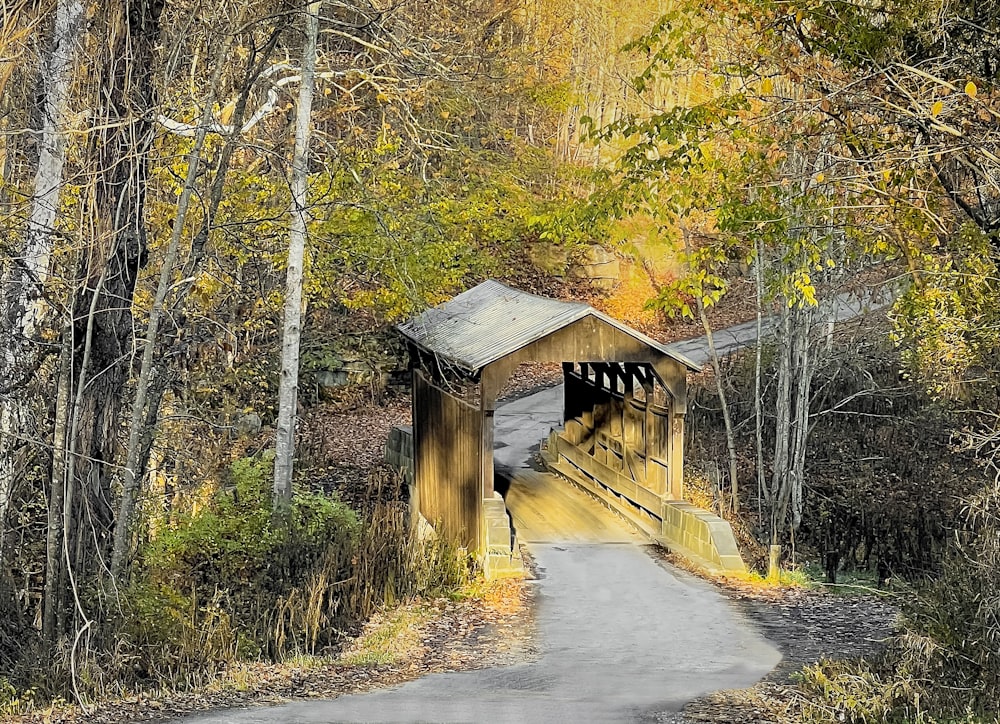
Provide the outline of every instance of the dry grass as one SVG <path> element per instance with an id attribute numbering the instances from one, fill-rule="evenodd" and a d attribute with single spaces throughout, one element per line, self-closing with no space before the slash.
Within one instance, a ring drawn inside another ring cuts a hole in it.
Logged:
<path id="1" fill-rule="evenodd" d="M 415 658 L 421 646 L 419 628 L 430 619 L 434 612 L 425 605 L 418 602 L 397 607 L 393 610 L 377 613 L 366 623 L 361 633 L 342 653 L 338 659 L 339 664 L 349 666 L 390 665 L 401 661 Z"/>

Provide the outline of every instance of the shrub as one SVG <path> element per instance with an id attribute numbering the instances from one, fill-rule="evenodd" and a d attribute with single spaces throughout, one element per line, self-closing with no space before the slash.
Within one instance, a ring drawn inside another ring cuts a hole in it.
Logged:
<path id="1" fill-rule="evenodd" d="M 295 495 L 288 515 L 276 520 L 271 511 L 270 458 L 244 458 L 232 464 L 230 485 L 213 496 L 207 505 L 158 533 L 142 550 L 141 564 L 124 599 L 123 644 L 115 665 L 126 672 L 120 678 L 154 678 L 176 686 L 203 683 L 221 667 L 250 658 L 265 657 L 271 659 L 319 653 L 336 646 L 344 631 L 380 608 L 417 595 L 445 594 L 468 579 L 469 563 L 458 547 L 440 538 L 420 539 L 409 525 L 408 508 L 398 500 L 399 476 L 386 469 L 374 470 L 369 484 L 391 492 L 368 509 L 362 519 L 334 496 L 304 492 Z"/>
<path id="2" fill-rule="evenodd" d="M 824 662 L 803 671 L 800 721 L 895 722 L 974 722 L 997 721 L 1000 698 L 1000 484 L 993 483 L 967 504 L 966 524 L 943 560 L 939 575 L 912 590 L 912 595 L 903 597 L 903 630 L 891 640 L 884 654 L 873 662 Z"/>
<path id="3" fill-rule="evenodd" d="M 126 629 L 136 654 L 133 664 L 137 672 L 165 674 L 170 678 L 186 668 L 217 664 L 262 654 L 278 658 L 290 652 L 310 654 L 333 639 L 339 603 L 330 590 L 349 566 L 361 528 L 356 514 L 334 497 L 308 492 L 295 495 L 287 518 L 277 519 L 272 515 L 269 481 L 270 461 L 267 457 L 238 459 L 231 467 L 231 486 L 219 491 L 203 508 L 178 520 L 171 528 L 159 532 L 142 551 L 142 564 L 125 599 L 127 608 Z M 305 633 L 306 637 L 288 635 L 289 630 Z"/>

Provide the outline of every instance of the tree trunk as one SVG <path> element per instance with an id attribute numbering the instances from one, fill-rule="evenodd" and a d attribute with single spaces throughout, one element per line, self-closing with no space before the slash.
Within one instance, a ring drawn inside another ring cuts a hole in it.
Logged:
<path id="1" fill-rule="evenodd" d="M 188 168 L 183 188 L 179 198 L 168 247 L 162 266 L 147 326 L 139 372 L 131 413 L 124 468 L 122 472 L 122 497 L 115 523 L 110 575 L 117 580 L 121 580 L 130 546 L 132 523 L 139 485 L 139 467 L 150 383 L 152 379 L 153 361 L 160 321 L 169 289 L 172 275 L 177 262 L 180 241 L 199 173 L 202 152 L 210 123 L 215 100 L 215 94 L 224 64 L 221 59 L 227 56 L 224 52 L 216 62 L 210 86 L 210 94 L 204 105 L 203 115 L 187 160 Z"/>
<path id="2" fill-rule="evenodd" d="M 758 239 L 755 243 L 755 256 L 754 267 L 756 299 L 756 338 L 754 378 L 755 400 L 754 408 L 755 424 L 756 474 L 758 493 L 758 517 L 761 517 L 762 501 L 770 507 L 771 501 L 769 490 L 765 482 L 763 447 L 762 350 L 763 304 L 764 289 L 763 284 L 763 269 L 762 248 Z"/>
<path id="3" fill-rule="evenodd" d="M 696 305 L 700 320 L 705 331 L 712 365 L 716 382 L 716 387 L 723 415 L 726 437 L 730 485 L 730 508 L 734 513 L 739 511 L 736 445 L 734 428 L 733 428 L 728 400 L 726 396 L 721 362 L 715 346 L 713 333 L 706 314 L 703 302 L 699 295 L 696 299 Z M 723 508 L 725 504 L 725 495 L 722 494 Z"/>
<path id="4" fill-rule="evenodd" d="M 303 265 L 306 236 L 308 157 L 311 123 L 310 119 L 314 81 L 318 27 L 318 16 L 322 2 L 312 2 L 304 11 L 307 37 L 304 50 L 296 120 L 295 141 L 291 174 L 291 213 L 282 340 L 282 364 L 279 387 L 279 405 L 277 425 L 274 477 L 274 508 L 278 512 L 288 506 L 292 497 L 292 482 L 300 339 L 301 335 Z"/>
<path id="5" fill-rule="evenodd" d="M 771 489 L 771 544 L 777 544 L 779 531 L 783 526 L 787 514 L 788 494 L 788 480 L 787 475 L 789 451 L 788 446 L 791 421 L 791 380 L 792 370 L 791 313 L 786 304 L 782 304 L 780 313 L 781 331 L 778 348 L 777 390 L 775 408 L 775 437 Z"/>
<path id="6" fill-rule="evenodd" d="M 98 128 L 88 149 L 96 166 L 92 203 L 87 212 L 93 220 L 93 235 L 80 265 L 80 289 L 73 302 L 75 339 L 88 341 L 75 347 L 72 377 L 76 401 L 73 420 L 74 437 L 69 441 L 73 454 L 73 499 L 67 503 L 63 519 L 74 522 L 74 529 L 65 532 L 76 570 L 93 576 L 110 554 L 116 506 L 112 485 L 134 337 L 131 306 L 139 272 L 146 260 L 145 196 L 149 150 L 153 139 L 154 99 L 152 76 L 154 53 L 158 41 L 161 0 L 130 0 L 105 6 L 95 24 L 95 33 L 105 33 L 108 39 L 94 65 L 100 69 Z"/>
<path id="7" fill-rule="evenodd" d="M 48 279 L 56 216 L 60 201 L 68 135 L 68 106 L 73 66 L 84 28 L 85 12 L 81 0 L 60 0 L 56 9 L 50 53 L 43 70 L 44 99 L 38 161 L 22 259 L 12 264 L 0 295 L 0 387 L 6 388 L 0 393 L 0 561 L 3 556 L 6 518 L 18 477 L 25 445 L 20 435 L 30 428 L 27 397 L 22 390 L 40 363 L 37 336 L 46 307 L 43 297 L 43 289 Z"/>
<path id="8" fill-rule="evenodd" d="M 796 334 L 797 342 L 796 369 L 795 412 L 791 458 L 790 462 L 792 531 L 797 530 L 801 522 L 802 508 L 802 495 L 809 423 L 811 387 L 813 366 L 810 344 L 814 310 L 810 306 L 797 310 Z"/>
<path id="9" fill-rule="evenodd" d="M 775 456 L 772 483 L 772 542 L 776 542 L 779 534 L 789 522 L 793 533 L 801 521 L 805 461 L 807 448 L 812 375 L 814 367 L 810 347 L 814 310 L 810 307 L 791 309 L 783 304 L 782 319 L 782 336 L 778 372 L 778 397 L 776 405 Z"/>
<path id="10" fill-rule="evenodd" d="M 46 545 L 46 562 L 42 625 L 43 639 L 50 652 L 56 649 L 59 632 L 56 624 L 62 612 L 64 598 L 61 583 L 64 577 L 62 564 L 65 532 L 63 522 L 65 479 L 67 459 L 67 432 L 69 417 L 73 339 L 72 325 L 68 323 L 63 333 L 58 370 L 59 383 L 55 408 L 55 423 L 53 437 L 53 455 L 49 494 Z"/>
<path id="11" fill-rule="evenodd" d="M 730 507 L 733 512 L 738 512 L 739 508 L 737 471 L 736 440 L 726 393 L 721 363 L 714 341 L 713 331 L 708 320 L 702 296 L 700 292 L 695 295 L 696 310 L 705 333 L 709 351 L 711 364 L 713 369 L 725 427 L 730 485 Z M 686 251 L 691 254 L 691 247 L 688 237 L 688 233 L 686 229 L 682 231 Z M 725 507 L 725 494 L 721 493 L 722 503 L 721 507 Z"/>

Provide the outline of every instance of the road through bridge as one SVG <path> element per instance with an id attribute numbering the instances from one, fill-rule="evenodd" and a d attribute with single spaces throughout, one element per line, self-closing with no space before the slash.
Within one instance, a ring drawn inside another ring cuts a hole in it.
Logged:
<path id="1" fill-rule="evenodd" d="M 390 689 L 324 701 L 301 701 L 273 707 L 223 711 L 184 720 L 190 724 L 300 724 L 326 722 L 492 722 L 498 724 L 550 724 L 554 722 L 681 722 L 680 709 L 691 700 L 712 691 L 750 686 L 779 662 L 781 654 L 749 625 L 730 603 L 710 585 L 649 555 L 648 538 L 590 495 L 534 467 L 539 435 L 562 412 L 559 391 L 548 390 L 496 408 L 496 464 L 512 481 L 507 496 L 519 537 L 534 559 L 538 573 L 535 606 L 537 659 L 499 668 L 431 675 Z"/>

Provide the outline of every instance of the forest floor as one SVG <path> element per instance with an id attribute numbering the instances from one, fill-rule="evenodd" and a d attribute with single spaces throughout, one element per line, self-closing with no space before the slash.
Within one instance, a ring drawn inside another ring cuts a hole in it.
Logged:
<path id="1" fill-rule="evenodd" d="M 471 584 L 457 597 L 412 602 L 375 616 L 336 656 L 299 659 L 280 664 L 254 663 L 241 664 L 219 674 L 216 681 L 188 692 L 151 692 L 97 704 L 84 711 L 74 706 L 54 706 L 27 716 L 6 720 L 17 724 L 53 724 L 63 722 L 82 724 L 171 720 L 187 714 L 211 710 L 271 705 L 297 699 L 325 699 L 393 686 L 433 673 L 495 667 L 531 660 L 535 654 L 531 606 L 532 588 L 522 581 L 511 580 L 485 584 Z"/>
<path id="2" fill-rule="evenodd" d="M 898 612 L 886 592 L 860 586 L 829 586 L 771 585 L 724 578 L 710 578 L 759 632 L 781 651 L 783 659 L 775 669 L 754 686 L 747 689 L 720 691 L 690 702 L 677 722 L 695 722 L 717 724 L 792 724 L 795 720 L 793 702 L 796 697 L 795 675 L 805 667 L 824 659 L 839 660 L 867 657 L 877 653 L 894 630 Z M 692 570 L 685 560 L 663 551 L 662 556 L 673 565 Z"/>

